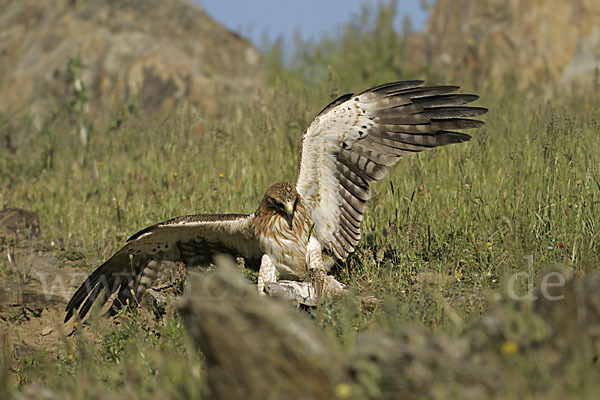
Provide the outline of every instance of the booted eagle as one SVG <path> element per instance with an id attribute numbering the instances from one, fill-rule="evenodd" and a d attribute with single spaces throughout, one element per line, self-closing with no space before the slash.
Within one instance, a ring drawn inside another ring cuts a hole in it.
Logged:
<path id="1" fill-rule="evenodd" d="M 402 157 L 438 146 L 469 141 L 471 136 L 454 131 L 479 127 L 484 123 L 468 118 L 485 114 L 486 108 L 464 106 L 479 97 L 471 94 L 454 94 L 458 86 L 440 86 L 422 87 L 423 81 L 404 81 L 382 84 L 358 94 L 346 94 L 333 101 L 318 114 L 304 133 L 301 143 L 296 184 L 278 183 L 268 188 L 257 210 L 250 214 L 189 215 L 172 219 L 146 228 L 132 236 L 120 250 L 88 276 L 66 307 L 66 322 L 76 313 L 83 318 L 96 300 L 105 303 L 116 293 L 113 305 L 136 304 L 147 288 L 152 286 L 156 277 L 168 263 L 181 262 L 190 265 L 207 266 L 222 254 L 244 258 L 247 264 L 259 265 L 258 290 L 260 294 L 283 295 L 309 305 L 314 305 L 322 294 L 336 294 L 345 290 L 344 286 L 327 273 L 337 259 L 344 259 L 354 251 L 361 237 L 360 226 L 370 195 L 370 183 L 381 180 L 389 168 Z"/>

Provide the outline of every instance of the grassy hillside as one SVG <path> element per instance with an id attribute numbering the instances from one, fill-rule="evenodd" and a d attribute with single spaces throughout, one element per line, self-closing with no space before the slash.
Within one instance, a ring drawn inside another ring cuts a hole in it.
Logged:
<path id="1" fill-rule="evenodd" d="M 402 159 L 383 181 L 373 186 L 373 196 L 362 226 L 363 239 L 357 251 L 334 271 L 339 280 L 384 300 L 369 310 L 353 302 L 327 303 L 309 314 L 323 330 L 345 343 L 355 332 L 377 329 L 395 333 L 411 322 L 421 323 L 434 334 L 461 337 L 506 293 L 504 285 L 513 272 L 528 272 L 530 259 L 534 278 L 549 264 L 562 264 L 577 277 L 596 270 L 600 255 L 598 232 L 600 189 L 600 100 L 593 94 L 567 95 L 553 89 L 517 91 L 508 80 L 503 91 L 487 90 L 486 82 L 478 83 L 479 105 L 489 108 L 484 129 L 474 132 L 470 143 L 445 147 Z M 461 84 L 462 80 L 409 65 L 402 51 L 402 40 L 391 32 L 391 10 L 384 7 L 365 30 L 349 24 L 340 36 L 314 45 L 303 44 L 290 67 L 281 66 L 276 46 L 264 59 L 270 87 L 254 102 L 233 106 L 223 103 L 219 115 L 208 116 L 185 109 L 163 118 L 148 118 L 138 113 L 134 104 L 115 104 L 107 130 L 94 130 L 91 116 L 66 102 L 41 129 L 5 114 L 0 119 L 0 133 L 18 129 L 12 148 L 0 150 L 0 207 L 22 207 L 36 212 L 41 219 L 43 248 L 61 258 L 76 254 L 80 264 L 91 270 L 120 247 L 128 235 L 154 222 L 189 213 L 253 212 L 267 187 L 280 180 L 294 181 L 300 135 L 317 112 L 334 96 L 391 80 L 427 78 L 433 83 Z M 151 328 L 130 315 L 121 315 L 113 325 L 99 327 L 97 339 L 66 339 L 56 357 L 41 353 L 15 359 L 7 351 L 0 366 L 0 392 L 17 394 L 34 384 L 47 385 L 57 397 L 82 398 L 109 390 L 128 398 L 205 396 L 205 359 L 192 348 L 179 317 L 166 318 Z M 583 395 L 598 387 L 584 357 L 568 360 L 567 372 L 556 377 L 536 351 L 518 352 L 534 335 L 521 324 L 496 341 L 485 342 L 506 375 L 498 376 L 502 391 L 516 396 L 523 389 L 534 398 L 569 393 Z M 0 279 L 11 279 L 6 258 L 0 260 Z M 87 127 L 87 145 L 80 140 L 80 126 Z M 453 389 L 456 397 L 467 396 L 459 386 Z M 525 376 L 513 383 L 506 377 Z"/>

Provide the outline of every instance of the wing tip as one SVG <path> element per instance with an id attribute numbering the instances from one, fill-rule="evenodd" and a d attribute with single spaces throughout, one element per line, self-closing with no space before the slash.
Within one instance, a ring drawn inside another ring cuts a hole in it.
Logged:
<path id="1" fill-rule="evenodd" d="M 470 141 L 472 138 L 472 136 L 468 134 L 460 132 L 450 131 L 440 131 L 435 134 L 437 135 L 441 135 L 451 140 L 447 143 L 462 143 Z"/>

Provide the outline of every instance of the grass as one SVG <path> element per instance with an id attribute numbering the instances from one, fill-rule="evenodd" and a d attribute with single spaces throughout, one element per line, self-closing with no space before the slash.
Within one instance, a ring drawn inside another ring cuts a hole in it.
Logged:
<path id="1" fill-rule="evenodd" d="M 490 108 L 484 129 L 474 132 L 470 143 L 441 148 L 402 159 L 383 181 L 373 186 L 373 197 L 362 226 L 363 239 L 357 251 L 334 271 L 341 281 L 385 300 L 372 312 L 355 305 L 327 303 L 311 314 L 316 322 L 343 342 L 351 333 L 375 328 L 394 332 L 408 322 L 421 323 L 433 332 L 453 336 L 462 335 L 493 306 L 495 294 L 505 294 L 503 284 L 513 272 L 532 272 L 535 278 L 544 267 L 558 262 L 578 276 L 597 270 L 600 252 L 599 230 L 594 226 L 600 219 L 600 140 L 600 100 L 592 94 L 542 96 L 538 90 L 518 91 L 509 85 L 504 91 L 486 90 L 483 82 L 477 92 L 483 96 L 478 105 Z M 350 24 L 339 38 L 327 39 L 317 45 L 302 47 L 290 67 L 284 67 L 277 58 L 277 48 L 265 58 L 269 86 L 254 103 L 223 105 L 221 116 L 204 115 L 183 107 L 168 116 L 148 118 L 138 114 L 130 104 L 117 105 L 100 128 L 95 128 L 93 112 L 80 116 L 66 106 L 39 129 L 27 121 L 15 121 L 4 115 L 0 120 L 2 131 L 19 126 L 18 143 L 12 150 L 0 150 L 0 207 L 22 207 L 39 214 L 45 248 L 63 259 L 65 254 L 77 254 L 91 270 L 121 246 L 127 236 L 150 224 L 183 214 L 253 212 L 266 188 L 276 181 L 294 181 L 299 137 L 314 115 L 334 96 L 388 80 L 427 77 L 443 79 L 427 69 L 399 69 L 407 59 L 388 50 L 399 46 L 397 36 L 390 34 L 390 11 L 383 6 L 370 24 L 376 28 L 359 31 Z M 0 364 L 0 382 L 11 381 L 17 393 L 24 385 L 39 383 L 75 399 L 108 389 L 136 399 L 159 395 L 166 398 L 205 396 L 204 361 L 188 343 L 180 320 L 170 318 L 151 330 L 130 316 L 122 316 L 118 325 L 100 329 L 100 340 L 65 341 L 64 350 L 54 359 L 39 355 L 19 360 L 10 373 Z M 530 352 L 507 362 L 507 368 L 530 382 L 515 384 L 541 397 L 558 387 L 573 389 L 582 397 L 596 386 L 582 360 L 568 364 L 571 369 L 557 381 Z M 82 144 L 79 133 L 82 118 L 89 121 L 87 144 Z"/>

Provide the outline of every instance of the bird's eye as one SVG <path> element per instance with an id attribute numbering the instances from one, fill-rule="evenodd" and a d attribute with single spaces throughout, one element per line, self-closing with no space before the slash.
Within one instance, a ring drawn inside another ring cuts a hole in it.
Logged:
<path id="1" fill-rule="evenodd" d="M 273 198 L 272 197 L 272 201 L 275 207 L 283 209 L 283 204 L 279 201 Z"/>

